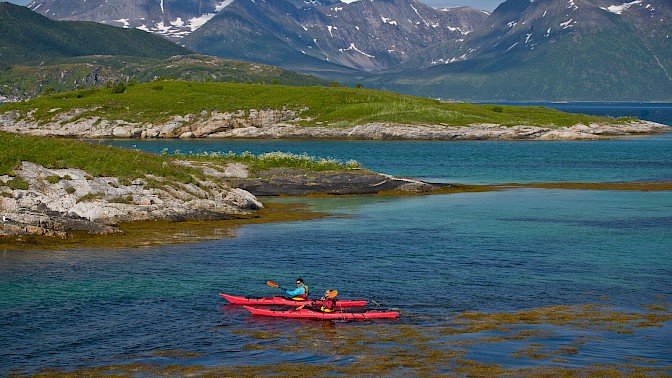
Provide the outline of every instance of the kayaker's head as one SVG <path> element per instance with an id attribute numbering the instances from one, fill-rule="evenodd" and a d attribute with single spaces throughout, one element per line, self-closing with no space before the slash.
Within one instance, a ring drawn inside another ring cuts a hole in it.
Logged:
<path id="1" fill-rule="evenodd" d="M 303 284 L 304 283 L 303 279 L 299 277 L 299 278 L 296 279 L 296 285 L 299 286 Z"/>

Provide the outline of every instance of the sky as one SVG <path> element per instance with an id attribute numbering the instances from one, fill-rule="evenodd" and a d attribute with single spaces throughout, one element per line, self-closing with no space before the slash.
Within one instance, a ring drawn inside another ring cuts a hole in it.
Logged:
<path id="1" fill-rule="evenodd" d="M 473 0 L 469 1 L 465 0 L 421 0 L 431 6 L 439 8 L 440 7 L 447 7 L 462 6 L 467 5 L 477 9 L 480 9 L 492 12 L 503 0 Z M 27 5 L 31 0 L 8 0 L 8 2 L 21 5 Z"/>

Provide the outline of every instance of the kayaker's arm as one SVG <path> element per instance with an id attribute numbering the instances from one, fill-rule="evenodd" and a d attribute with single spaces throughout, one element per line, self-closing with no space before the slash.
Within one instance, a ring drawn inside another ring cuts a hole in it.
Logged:
<path id="1" fill-rule="evenodd" d="M 307 306 L 310 307 L 311 307 L 315 304 L 314 303 L 312 300 L 311 302 L 304 304 L 296 308 L 297 311 L 302 309 Z"/>
<path id="2" fill-rule="evenodd" d="M 296 297 L 305 294 L 305 288 L 303 287 L 299 287 L 292 290 L 286 290 L 285 293 L 290 297 Z"/>

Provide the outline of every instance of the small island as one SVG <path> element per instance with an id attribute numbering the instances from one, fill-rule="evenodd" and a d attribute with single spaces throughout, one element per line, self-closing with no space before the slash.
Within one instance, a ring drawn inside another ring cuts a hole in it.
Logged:
<path id="1" fill-rule="evenodd" d="M 451 103 L 359 88 L 293 87 L 248 84 L 161 81 L 151 83 L 50 94 L 25 102 L 0 105 L 0 148 L 3 152 L 0 168 L 0 237 L 18 240 L 28 235 L 68 238 L 77 233 L 111 235 L 125 232 L 116 225 L 136 222 L 247 219 L 259 217 L 265 206 L 256 196 L 301 195 L 364 195 L 435 193 L 496 190 L 496 186 L 471 186 L 455 184 L 435 184 L 377 173 L 363 168 L 355 161 L 343 162 L 300 155 L 273 153 L 261 155 L 157 155 L 77 141 L 71 138 L 266 138 L 442 140 L 589 140 L 668 131 L 669 127 L 655 123 L 626 118 L 619 119 L 565 113 L 546 108 Z"/>
<path id="2" fill-rule="evenodd" d="M 629 118 L 615 118 L 566 113 L 539 106 L 513 106 L 441 102 L 441 101 L 361 88 L 323 87 L 296 87 L 272 85 L 175 81 L 160 81 L 151 83 L 123 85 L 45 95 L 29 101 L 0 105 L 0 131 L 34 135 L 91 138 L 260 138 L 396 140 L 590 140 L 669 131 L 669 127 L 658 123 Z"/>
<path id="3" fill-rule="evenodd" d="M 0 169 L 0 237 L 17 239 L 31 234 L 65 239 L 79 232 L 98 235 L 123 233 L 117 224 L 148 221 L 229 220 L 259 217 L 264 206 L 256 195 L 270 195 L 423 193 L 456 188 L 450 185 L 430 184 L 415 180 L 397 178 L 363 169 L 354 161 L 346 162 L 278 152 L 254 156 L 250 154 L 204 155 L 159 155 L 72 140 L 19 135 L 0 132 L 0 149 L 4 150 Z"/>

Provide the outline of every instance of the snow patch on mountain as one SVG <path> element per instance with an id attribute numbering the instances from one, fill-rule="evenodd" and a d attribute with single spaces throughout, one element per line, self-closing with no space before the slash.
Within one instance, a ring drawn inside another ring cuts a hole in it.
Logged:
<path id="1" fill-rule="evenodd" d="M 124 28 L 129 28 L 130 24 L 129 23 L 129 19 L 123 18 L 122 19 L 114 20 L 112 21 L 117 22 L 122 24 Z"/>
<path id="2" fill-rule="evenodd" d="M 634 5 L 641 4 L 643 0 L 637 0 L 628 3 L 624 3 L 620 5 L 613 5 L 606 8 L 602 7 L 601 9 L 608 11 L 612 13 L 620 15 L 621 14 L 628 9 Z"/>
<path id="3" fill-rule="evenodd" d="M 397 21 L 393 20 L 390 18 L 385 17 L 381 15 L 382 16 L 380 16 L 383 22 L 383 23 L 393 25 L 398 25 Z"/>
<path id="4" fill-rule="evenodd" d="M 215 7 L 215 11 L 218 12 L 222 10 L 232 3 L 233 3 L 234 0 L 225 0 L 220 3 L 218 3 Z"/>
<path id="5" fill-rule="evenodd" d="M 196 30 L 202 26 L 216 15 L 215 13 L 208 13 L 204 14 L 199 17 L 190 18 L 188 27 L 190 28 L 192 32 Z"/>
<path id="6" fill-rule="evenodd" d="M 560 28 L 561 27 L 564 29 L 570 28 L 574 22 L 574 20 L 572 19 L 569 20 L 560 24 Z"/>
<path id="7" fill-rule="evenodd" d="M 349 47 L 346 49 L 339 49 L 340 52 L 354 51 L 359 53 L 370 58 L 375 58 L 375 56 L 368 54 L 362 51 L 356 47 L 354 43 L 351 43 Z"/>

